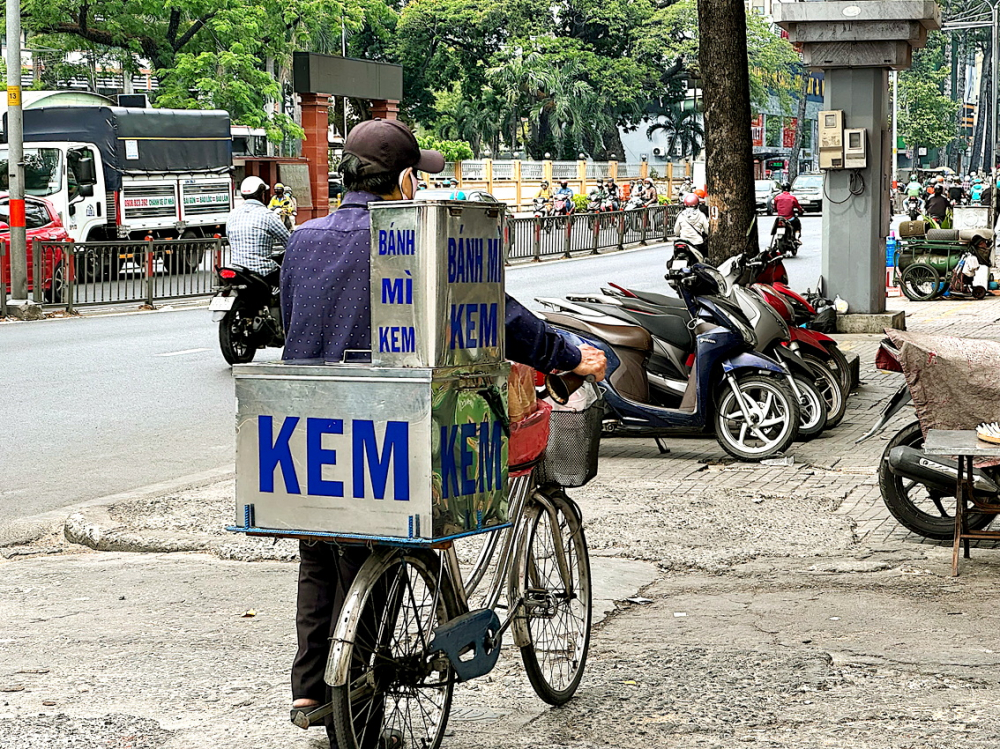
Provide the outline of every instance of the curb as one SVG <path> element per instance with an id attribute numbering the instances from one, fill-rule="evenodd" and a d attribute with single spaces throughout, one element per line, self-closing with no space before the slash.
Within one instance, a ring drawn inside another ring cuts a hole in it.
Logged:
<path id="1" fill-rule="evenodd" d="M 51 534 L 63 532 L 71 543 L 86 545 L 96 549 L 87 539 L 92 539 L 94 543 L 119 543 L 123 537 L 140 538 L 134 534 L 103 532 L 99 523 L 103 521 L 105 527 L 117 525 L 110 519 L 107 508 L 117 503 L 181 491 L 214 483 L 235 476 L 235 470 L 228 465 L 172 480 L 149 485 L 131 491 L 105 496 L 62 508 L 0 524 L 0 548 L 29 544 Z M 168 550 L 151 547 L 166 543 L 166 539 L 153 539 L 150 550 Z M 135 550 L 131 548 L 100 549 L 102 550 Z M 199 549 L 207 548 L 208 544 L 203 541 Z M 88 522 L 87 516 L 95 518 L 95 522 Z M 165 535 L 151 532 L 151 536 Z M 190 550 L 177 548 L 172 550 Z"/>

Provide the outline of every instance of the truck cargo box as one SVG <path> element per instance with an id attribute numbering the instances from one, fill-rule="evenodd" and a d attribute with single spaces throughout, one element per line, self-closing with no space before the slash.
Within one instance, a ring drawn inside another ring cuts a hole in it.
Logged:
<path id="1" fill-rule="evenodd" d="M 175 172 L 200 173 L 228 173 L 232 165 L 232 146 L 229 114 L 223 111 L 148 109 L 133 109 L 105 106 L 58 106 L 24 110 L 24 142 L 82 142 L 96 145 L 102 156 L 107 191 L 120 191 L 123 174 L 163 174 Z M 4 142 L 6 142 L 7 118 L 4 114 Z"/>

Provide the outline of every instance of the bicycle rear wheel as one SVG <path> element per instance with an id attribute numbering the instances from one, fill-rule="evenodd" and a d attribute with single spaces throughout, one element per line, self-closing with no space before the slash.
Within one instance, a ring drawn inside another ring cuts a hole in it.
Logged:
<path id="1" fill-rule="evenodd" d="M 523 531 L 512 573 L 510 601 L 523 599 L 524 605 L 514 621 L 514 633 L 530 683 L 540 698 L 551 705 L 562 705 L 573 696 L 582 678 L 588 653 L 592 616 L 592 595 L 589 556 L 579 511 L 570 498 L 561 490 L 537 492 L 525 512 Z"/>
<path id="2" fill-rule="evenodd" d="M 444 654 L 432 654 L 427 650 L 435 628 L 461 612 L 450 577 L 441 574 L 440 559 L 432 552 L 424 550 L 393 550 L 375 554 L 363 567 L 348 593 L 328 663 L 326 681 L 331 684 L 335 727 L 340 749 L 379 749 L 381 737 L 396 736 L 404 746 L 437 749 L 444 735 L 455 681 L 451 665 Z"/>

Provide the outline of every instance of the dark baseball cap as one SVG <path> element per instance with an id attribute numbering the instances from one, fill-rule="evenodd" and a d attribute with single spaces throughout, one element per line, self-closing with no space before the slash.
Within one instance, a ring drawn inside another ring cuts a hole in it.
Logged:
<path id="1" fill-rule="evenodd" d="M 415 137 L 406 125 L 396 120 L 374 119 L 359 123 L 348 134 L 344 148 L 344 153 L 356 156 L 361 162 L 363 167 L 362 174 L 367 175 L 396 172 L 400 172 L 409 167 L 429 173 L 439 173 L 444 170 L 445 162 L 443 154 L 435 150 L 420 149 Z"/>

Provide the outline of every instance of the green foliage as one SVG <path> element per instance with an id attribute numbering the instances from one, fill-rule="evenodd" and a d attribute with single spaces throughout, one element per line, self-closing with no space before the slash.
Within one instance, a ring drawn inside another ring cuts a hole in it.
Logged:
<path id="1" fill-rule="evenodd" d="M 424 149 L 430 149 L 440 151 L 444 156 L 446 161 L 451 162 L 460 161 L 472 158 L 474 154 L 469 143 L 461 140 L 439 140 L 430 135 L 425 135 L 417 138 L 419 146 Z"/>
<path id="2" fill-rule="evenodd" d="M 350 28 L 357 28 L 369 17 L 376 18 L 387 6 L 377 0 L 305 0 L 131 0 L 22 0 L 23 23 L 33 45 L 81 51 L 98 56 L 100 67 L 118 67 L 121 63 L 129 73 L 136 68 L 140 57 L 150 61 L 160 82 L 154 105 L 182 108 L 226 108 L 236 123 L 265 128 L 273 141 L 302 136 L 302 130 L 275 106 L 289 91 L 291 55 L 294 50 L 340 51 L 340 19 Z M 61 52 L 51 67 L 52 86 L 75 75 L 85 75 L 92 66 L 69 68 Z M 368 15 L 373 3 L 380 7 Z"/>
<path id="3" fill-rule="evenodd" d="M 909 147 L 942 148 L 955 139 L 956 116 L 961 105 L 942 93 L 950 70 L 950 63 L 946 64 L 946 40 L 942 34 L 936 32 L 929 35 L 926 47 L 914 54 L 913 67 L 899 75 L 899 135 Z"/>
<path id="4" fill-rule="evenodd" d="M 579 194 L 574 194 L 572 197 L 572 201 L 576 212 L 586 212 L 588 201 L 587 196 Z"/>

